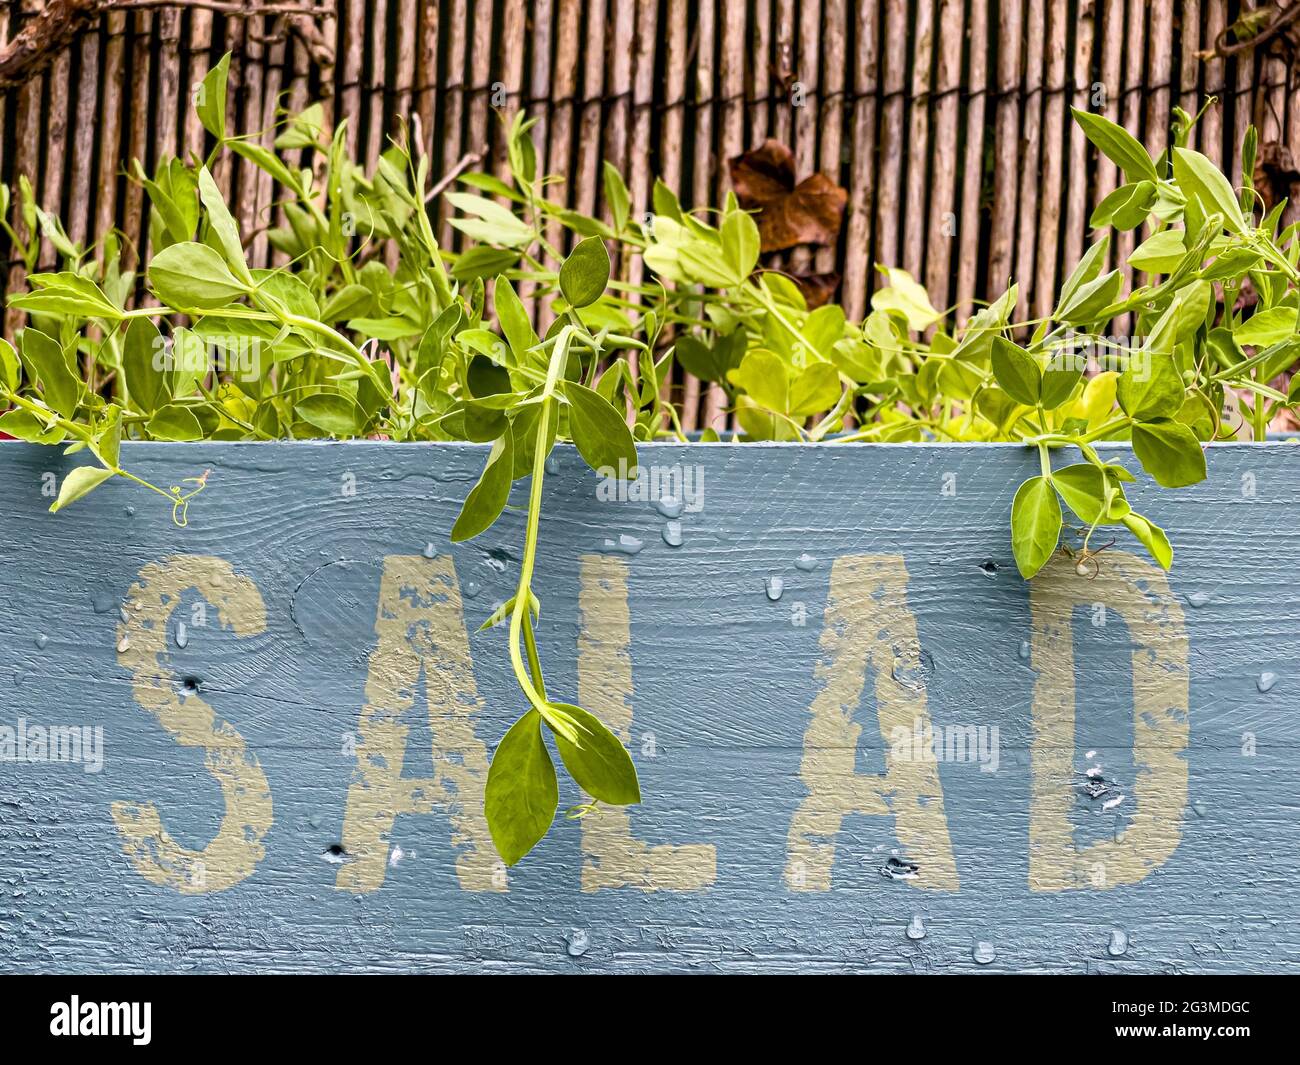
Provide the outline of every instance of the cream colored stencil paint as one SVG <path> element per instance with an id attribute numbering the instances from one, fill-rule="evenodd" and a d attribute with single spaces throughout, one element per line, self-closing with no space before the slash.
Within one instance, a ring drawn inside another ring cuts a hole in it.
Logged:
<path id="1" fill-rule="evenodd" d="M 194 589 L 215 608 L 219 623 L 242 637 L 260 634 L 266 627 L 265 605 L 254 581 L 236 574 L 227 561 L 211 556 L 179 555 L 143 566 L 129 594 L 131 604 L 118 628 L 118 661 L 131 674 L 135 701 L 154 715 L 181 746 L 204 748 L 206 767 L 220 786 L 225 806 L 219 830 L 207 846 L 198 851 L 181 846 L 168 834 L 156 804 L 116 802 L 110 808 L 127 854 L 137 870 L 151 882 L 188 894 L 212 893 L 229 888 L 250 876 L 264 855 L 263 841 L 273 822 L 271 791 L 260 764 L 238 731 L 227 722 L 218 720 L 212 707 L 196 693 L 181 695 L 178 679 L 168 666 L 168 622 L 185 592 Z"/>
<path id="2" fill-rule="evenodd" d="M 342 842 L 351 860 L 338 868 L 336 887 L 356 893 L 374 892 L 383 884 L 389 857 L 389 837 L 397 814 L 431 814 L 436 807 L 444 808 L 451 824 L 457 876 L 461 889 L 479 892 L 506 891 L 509 885 L 492 844 L 482 806 L 489 761 L 486 747 L 475 733 L 474 720 L 483 707 L 476 688 L 460 590 L 450 557 L 388 556 L 384 561 L 376 623 L 377 645 L 371 656 L 359 726 L 356 768 L 348 791 Z M 432 777 L 403 777 L 409 729 L 401 717 L 413 708 L 421 675 L 424 679 L 432 744 Z"/>
<path id="3" fill-rule="evenodd" d="M 915 620 L 907 605 L 908 576 L 902 556 L 843 556 L 833 563 L 816 675 L 822 685 L 811 707 L 811 720 L 805 733 L 801 775 L 808 792 L 790 822 L 785 879 L 792 891 L 826 891 L 831 887 L 837 837 L 845 815 L 893 815 L 897 839 L 906 857 L 920 866 L 910 884 L 930 890 L 957 891 L 959 884 L 936 762 L 895 759 L 890 739 L 898 728 L 911 733 L 919 720 L 922 730 L 930 729 L 925 686 L 903 684 L 895 674 L 918 671 L 921 651 Z M 874 677 L 874 693 L 886 767 L 884 775 L 859 774 L 854 770 L 861 727 L 853 720 L 862 700 L 868 673 Z"/>
<path id="4" fill-rule="evenodd" d="M 1034 688 L 1029 887 L 1040 892 L 1087 888 L 1102 889 L 1138 882 L 1166 861 L 1178 846 L 1188 790 L 1189 681 L 1188 644 L 1182 608 L 1170 590 L 1163 570 L 1131 554 L 1110 550 L 1095 581 L 1080 581 L 1067 559 L 1051 563 L 1029 584 L 1032 618 L 1031 665 L 1038 673 Z M 1122 618 L 1134 643 L 1131 658 L 1134 711 L 1133 763 L 1137 775 L 1126 808 L 1133 810 L 1129 826 L 1119 839 L 1098 841 L 1080 850 L 1076 845 L 1069 814 L 1078 802 L 1075 741 L 1076 703 L 1073 620 L 1074 608 L 1099 605 Z"/>
<path id="5" fill-rule="evenodd" d="M 630 620 L 626 562 L 607 555 L 584 555 L 581 560 L 579 612 L 578 673 L 579 704 L 600 718 L 628 746 L 631 742 L 633 715 L 631 703 L 633 691 L 630 645 Z M 699 891 L 712 885 L 716 879 L 716 847 L 705 844 L 663 845 L 652 846 L 633 836 L 628 808 L 600 805 L 581 819 L 584 858 L 581 881 L 583 892 L 629 887 L 649 891 Z"/>

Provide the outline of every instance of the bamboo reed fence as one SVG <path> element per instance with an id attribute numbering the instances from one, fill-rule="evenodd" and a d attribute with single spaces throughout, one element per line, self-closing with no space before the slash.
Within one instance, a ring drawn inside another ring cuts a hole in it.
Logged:
<path id="1" fill-rule="evenodd" d="M 1245 125 L 1300 154 L 1300 83 L 1286 62 L 1247 50 L 1228 57 L 1204 57 L 1243 7 L 1237 0 L 303 0 L 301 16 L 270 0 L 61 0 L 101 8 L 44 69 L 0 91 L 0 179 L 12 186 L 25 174 L 44 208 L 62 214 L 73 240 L 89 242 L 116 225 L 131 251 L 147 257 L 148 203 L 122 162 L 202 150 L 205 136 L 190 108 L 190 89 L 223 52 L 231 50 L 230 123 L 237 130 L 269 129 L 279 104 L 295 109 L 320 98 L 333 118 L 348 118 L 350 148 L 373 161 L 401 115 L 418 115 L 435 182 L 461 165 L 500 172 L 505 164 L 500 116 L 522 108 L 537 119 L 538 166 L 565 179 L 560 195 L 580 211 L 602 211 L 601 162 L 609 159 L 626 175 L 636 209 L 648 211 L 652 181 L 659 174 L 690 204 L 716 204 L 729 186 L 727 159 L 771 137 L 792 148 L 800 178 L 821 169 L 848 189 L 848 209 L 837 247 L 794 249 L 783 257 L 789 268 L 840 272 L 840 298 L 852 316 L 866 312 L 879 263 L 904 266 L 927 285 L 935 304 L 967 313 L 972 300 L 1017 279 L 1025 308 L 1045 312 L 1061 277 L 1087 244 L 1089 211 L 1116 185 L 1116 168 L 1090 150 L 1067 114 L 1069 105 L 1099 111 L 1135 132 L 1154 153 L 1167 146 L 1172 106 L 1195 111 L 1208 94 L 1220 98 L 1196 131 L 1194 145 L 1236 174 Z M 274 261 L 264 230 L 275 223 L 277 191 L 263 174 L 227 165 L 218 178 L 234 199 L 255 266 Z M 10 40 L 49 4 L 8 0 L 0 6 L 0 42 Z M 684 382 L 688 426 L 714 421 L 720 401 Z M 23 284 L 10 252 L 9 289 Z M 1131 233 L 1117 243 L 1120 261 L 1133 245 Z"/>

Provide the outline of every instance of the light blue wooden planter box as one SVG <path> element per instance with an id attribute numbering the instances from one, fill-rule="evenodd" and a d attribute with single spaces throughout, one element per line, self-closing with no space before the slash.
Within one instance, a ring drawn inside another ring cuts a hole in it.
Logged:
<path id="1" fill-rule="evenodd" d="M 909 971 L 1198 972 L 1300 970 L 1300 773 L 1300 613 L 1294 569 L 1300 554 L 1300 450 L 1289 444 L 1211 447 L 1209 481 L 1178 493 L 1132 485 L 1135 505 L 1169 530 L 1178 556 L 1167 578 L 1123 531 L 1092 582 L 1061 560 L 1028 586 L 1015 574 L 1007 526 L 1012 493 L 1037 460 L 1014 446 L 646 446 L 641 462 L 685 508 L 609 496 L 570 448 L 557 450 L 547 488 L 540 555 L 541 645 L 552 691 L 598 713 L 628 741 L 642 778 L 643 804 L 559 822 L 536 852 L 507 872 L 493 852 L 480 806 L 489 751 L 520 710 L 500 631 L 475 631 L 516 582 L 523 512 L 513 511 L 479 540 L 451 547 L 446 535 L 484 456 L 482 447 L 357 444 L 126 445 L 123 462 L 161 485 L 213 469 L 182 530 L 155 495 L 116 481 L 57 516 L 45 512 L 60 477 L 84 457 L 8 442 L 0 450 L 0 963 L 2 971 Z"/>

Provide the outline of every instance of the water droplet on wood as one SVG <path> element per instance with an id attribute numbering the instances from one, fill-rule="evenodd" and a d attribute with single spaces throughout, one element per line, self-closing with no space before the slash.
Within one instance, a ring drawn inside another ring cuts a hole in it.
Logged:
<path id="1" fill-rule="evenodd" d="M 35 644 L 37 648 L 42 650 L 45 649 L 48 644 L 48 636 L 43 633 L 36 635 Z"/>
<path id="2" fill-rule="evenodd" d="M 629 534 L 621 534 L 617 540 L 605 539 L 603 546 L 605 551 L 633 556 L 639 553 L 644 546 L 644 542 L 640 539 Z"/>
<path id="3" fill-rule="evenodd" d="M 662 537 L 665 543 L 672 547 L 680 547 L 683 541 L 682 526 L 680 521 L 670 520 L 665 525 L 662 531 Z"/>
<path id="4" fill-rule="evenodd" d="M 1126 953 L 1129 943 L 1129 939 L 1127 933 L 1120 929 L 1113 929 L 1110 934 L 1107 950 L 1108 954 L 1114 957 L 1122 956 Z"/>
<path id="5" fill-rule="evenodd" d="M 765 591 L 768 599 L 772 601 L 776 601 L 780 599 L 783 593 L 784 587 L 784 583 L 783 578 L 779 575 L 774 574 L 767 577 L 765 584 Z"/>
<path id="6" fill-rule="evenodd" d="M 811 572 L 817 568 L 818 562 L 817 558 L 805 552 L 799 555 L 794 561 L 795 568 L 803 572 Z"/>
<path id="7" fill-rule="evenodd" d="M 1277 674 L 1271 671 L 1262 672 L 1257 680 L 1257 688 L 1262 693 L 1266 693 L 1272 690 L 1277 682 L 1278 678 Z"/>
<path id="8" fill-rule="evenodd" d="M 178 622 L 175 632 L 175 642 L 177 647 L 184 649 L 188 644 L 188 634 L 186 625 L 182 622 Z"/>
<path id="9" fill-rule="evenodd" d="M 973 958 L 978 964 L 985 965 L 992 963 L 996 957 L 996 951 L 994 947 L 990 942 L 984 941 L 980 941 L 975 944 L 972 954 Z"/>
<path id="10" fill-rule="evenodd" d="M 667 518 L 678 518 L 683 513 L 684 505 L 681 499 L 672 495 L 668 495 L 653 501 L 652 505 L 661 515 Z"/>
<path id="11" fill-rule="evenodd" d="M 926 934 L 926 928 L 923 919 L 918 915 L 913 915 L 906 929 L 907 938 L 914 940 L 919 940 L 924 938 Z"/>

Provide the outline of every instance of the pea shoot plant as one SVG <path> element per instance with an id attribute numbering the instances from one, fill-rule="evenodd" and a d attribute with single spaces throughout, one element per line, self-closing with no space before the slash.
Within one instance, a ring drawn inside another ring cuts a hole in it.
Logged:
<path id="1" fill-rule="evenodd" d="M 1089 139 L 1123 170 L 1127 182 L 1097 207 L 1095 229 L 1148 229 L 1129 263 L 1146 277 L 1125 293 L 1122 271 L 1107 268 L 1108 231 L 1081 258 L 1047 319 L 1016 320 L 1016 285 L 957 326 L 907 273 L 889 268 L 864 322 L 849 321 L 838 305 L 810 307 L 793 279 L 758 266 L 762 249 L 755 219 L 730 194 L 720 210 L 686 212 L 665 184 L 655 183 L 652 214 L 638 221 L 623 179 L 610 166 L 603 175 L 608 222 L 579 214 L 550 198 L 558 179 L 538 174 L 528 120 L 508 126 L 509 179 L 469 172 L 446 198 L 470 246 L 457 255 L 440 248 L 427 213 L 428 160 L 399 137 L 369 172 L 346 154 L 345 128 L 325 129 L 318 105 L 280 118 L 274 150 L 225 128 L 227 59 L 208 73 L 197 111 L 215 146 L 205 159 L 162 159 L 151 174 L 133 167 L 150 200 L 152 257 L 144 278 L 155 305 L 130 307 L 136 284 L 112 232 L 88 249 L 73 243 L 23 184 L 0 208 L 15 251 L 29 266 L 29 292 L 9 298 L 30 320 L 11 345 L 0 340 L 0 432 L 94 457 L 62 479 L 56 512 L 118 475 L 163 496 L 182 525 L 207 473 L 176 486 L 156 486 L 121 465 L 121 441 L 271 440 L 326 436 L 490 443 L 483 471 L 449 533 L 452 541 L 470 540 L 495 524 L 517 480 L 529 480 L 525 532 L 517 590 L 483 627 L 505 627 L 511 666 L 527 708 L 497 746 L 486 783 L 486 818 L 503 861 L 516 863 L 546 834 L 558 807 L 558 780 L 545 732 L 574 780 L 593 801 L 626 805 L 641 800 L 636 770 L 620 740 L 593 715 L 548 690 L 534 629 L 542 605 L 533 587 L 547 457 L 558 441 L 571 441 L 592 470 L 636 472 L 636 441 L 686 437 L 664 387 L 674 363 L 723 389 L 745 439 L 819 442 L 958 440 L 1019 442 L 1037 451 L 1040 472 L 1018 487 L 1011 512 L 1011 543 L 1021 573 L 1031 578 L 1060 547 L 1088 577 L 1101 565 L 1091 540 L 1099 527 L 1124 525 L 1166 569 L 1173 553 L 1164 531 L 1128 506 L 1123 487 L 1135 475 L 1096 442 L 1131 439 L 1134 456 L 1158 484 L 1176 488 L 1205 478 L 1204 442 L 1234 435 L 1240 420 L 1261 440 L 1272 417 L 1298 400 L 1269 386 L 1297 356 L 1297 229 L 1280 230 L 1281 204 L 1263 213 L 1251 184 L 1253 135 L 1239 189 L 1186 142 L 1195 119 L 1178 111 L 1173 149 L 1156 161 L 1124 130 L 1095 115 L 1075 113 Z M 268 173 L 284 192 L 283 225 L 268 236 L 288 263 L 275 269 L 249 268 L 240 231 L 213 176 L 233 155 Z M 639 254 L 652 276 L 638 285 L 613 277 L 609 248 L 622 263 Z M 555 315 L 542 337 L 519 294 L 521 283 Z M 58 250 L 61 270 L 37 271 L 41 234 Z M 1121 315 L 1135 319 L 1134 339 L 1103 332 Z M 9 218 L 11 205 L 34 238 L 21 243 Z M 1053 451 L 1077 451 L 1081 461 L 1053 469 Z M 283 153 L 302 148 L 312 167 L 290 166 Z M 1239 309 L 1246 289 L 1257 297 L 1251 314 Z M 546 235 L 564 231 L 567 256 Z M 1066 529 L 1062 503 L 1080 524 Z"/>

